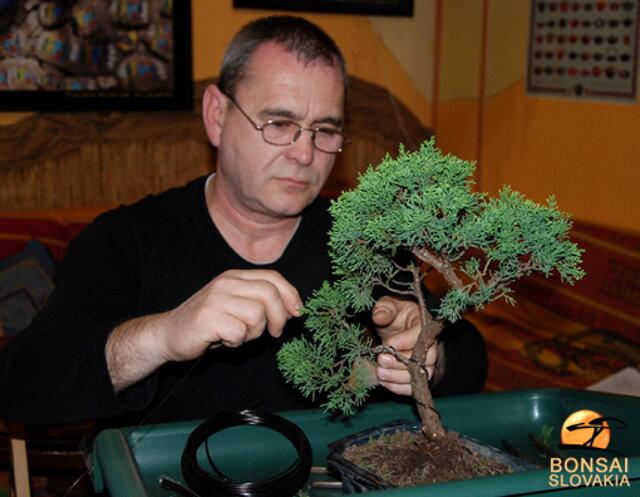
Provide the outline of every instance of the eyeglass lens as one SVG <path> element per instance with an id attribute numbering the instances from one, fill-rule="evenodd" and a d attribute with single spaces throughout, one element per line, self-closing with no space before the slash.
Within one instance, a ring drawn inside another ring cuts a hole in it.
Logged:
<path id="1" fill-rule="evenodd" d="M 311 130 L 300 127 L 297 123 L 290 121 L 274 121 L 266 123 L 262 128 L 264 140 L 275 145 L 287 145 L 296 141 L 304 130 L 312 132 L 315 147 L 322 151 L 333 153 L 340 151 L 343 144 L 343 136 L 339 131 L 326 127 L 319 127 Z"/>

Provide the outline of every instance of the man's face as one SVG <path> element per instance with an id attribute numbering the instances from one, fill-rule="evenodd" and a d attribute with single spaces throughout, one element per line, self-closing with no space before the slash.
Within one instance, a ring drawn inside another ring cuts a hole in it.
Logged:
<path id="1" fill-rule="evenodd" d="M 225 188 L 225 195 L 235 208 L 244 212 L 278 218 L 296 216 L 317 197 L 330 172 L 336 155 L 317 150 L 313 145 L 310 132 L 304 131 L 294 144 L 278 146 L 264 142 L 260 131 L 256 130 L 237 107 L 227 103 L 221 122 L 219 140 L 217 182 L 221 181 Z M 239 84 L 234 100 L 259 127 L 270 120 L 290 119 L 306 128 L 343 122 L 344 93 L 342 73 L 338 67 L 316 62 L 306 65 L 274 43 L 267 43 L 256 50 L 249 63 L 247 77 Z"/>

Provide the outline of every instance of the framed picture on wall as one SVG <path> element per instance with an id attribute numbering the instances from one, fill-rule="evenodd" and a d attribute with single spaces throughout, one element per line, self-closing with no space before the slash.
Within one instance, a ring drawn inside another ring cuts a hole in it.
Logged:
<path id="1" fill-rule="evenodd" d="M 589 101 L 598 101 L 635 104 L 637 95 L 638 57 L 638 39 L 640 20 L 640 0 L 597 2 L 586 0 L 567 2 L 540 0 L 531 0 L 531 8 L 527 76 L 527 96 L 544 97 Z"/>
<path id="2" fill-rule="evenodd" d="M 64 2 L 34 2 L 22 0 L 2 0 L 0 4 L 0 109 L 17 111 L 86 111 L 187 109 L 193 106 L 191 61 L 190 0 L 68 0 Z"/>
<path id="3" fill-rule="evenodd" d="M 303 1 L 299 0 L 233 0 L 233 6 L 236 8 L 246 8 L 265 9 L 286 10 L 328 13 L 326 12 L 372 15 L 405 16 L 413 16 L 413 0 L 307 0 Z"/>

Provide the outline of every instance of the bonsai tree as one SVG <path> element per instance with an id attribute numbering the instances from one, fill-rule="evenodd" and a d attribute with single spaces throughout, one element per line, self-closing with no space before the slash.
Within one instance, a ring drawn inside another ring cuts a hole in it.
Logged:
<path id="1" fill-rule="evenodd" d="M 335 280 L 324 283 L 305 304 L 307 334 L 284 345 L 279 352 L 278 360 L 283 376 L 308 397 L 323 396 L 325 408 L 349 413 L 363 402 L 372 388 L 362 368 L 362 359 L 373 361 L 378 353 L 389 352 L 406 365 L 411 375 L 412 392 L 425 435 L 432 439 L 443 437 L 445 433 L 431 396 L 425 364 L 427 351 L 443 328 L 446 321 L 456 321 L 466 310 L 478 310 L 491 301 L 502 298 L 514 304 L 510 286 L 518 279 L 536 272 L 549 276 L 556 270 L 563 280 L 572 283 L 584 275 L 580 268 L 581 250 L 567 238 L 571 225 L 568 215 L 558 211 L 553 197 L 540 206 L 505 186 L 495 199 L 473 191 L 473 164 L 450 155 L 443 156 L 431 139 L 414 152 L 405 151 L 402 145 L 396 159 L 387 155 L 376 168 L 369 167 L 356 188 L 341 195 L 330 207 L 333 223 L 329 236 L 329 247 Z M 359 323 L 358 315 L 372 308 L 376 297 L 385 294 L 416 300 L 420 311 L 420 334 L 409 358 L 391 348 L 377 343 Z M 428 309 L 422 283 L 437 274 L 446 282 L 448 289 L 435 309 Z"/>

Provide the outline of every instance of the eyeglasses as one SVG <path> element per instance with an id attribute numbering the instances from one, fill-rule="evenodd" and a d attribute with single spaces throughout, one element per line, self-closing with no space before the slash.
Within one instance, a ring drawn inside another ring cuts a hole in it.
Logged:
<path id="1" fill-rule="evenodd" d="M 325 126 L 320 126 L 312 128 L 306 128 L 291 120 L 270 120 L 261 126 L 256 124 L 242 108 L 237 103 L 233 98 L 229 97 L 229 99 L 252 125 L 257 130 L 261 132 L 263 140 L 270 144 L 278 146 L 284 146 L 292 144 L 300 137 L 303 131 L 310 131 L 312 142 L 315 148 L 326 153 L 336 154 L 343 151 L 343 146 L 349 143 L 348 138 L 337 128 Z"/>

